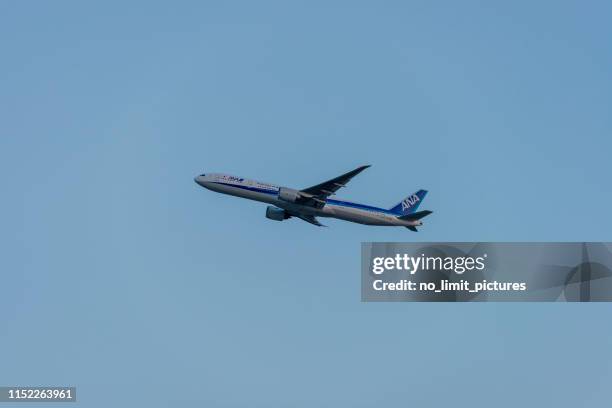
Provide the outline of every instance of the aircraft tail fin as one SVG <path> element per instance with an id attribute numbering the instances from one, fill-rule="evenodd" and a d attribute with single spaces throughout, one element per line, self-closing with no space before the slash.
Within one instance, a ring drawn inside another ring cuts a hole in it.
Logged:
<path id="1" fill-rule="evenodd" d="M 428 191 L 421 189 L 406 198 L 390 209 L 390 211 L 394 212 L 400 216 L 410 214 L 415 212 L 425 197 Z"/>

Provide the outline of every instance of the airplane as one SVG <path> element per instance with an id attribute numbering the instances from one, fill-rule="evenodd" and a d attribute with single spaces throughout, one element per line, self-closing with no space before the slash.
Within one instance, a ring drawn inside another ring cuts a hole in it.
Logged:
<path id="1" fill-rule="evenodd" d="M 433 212 L 431 211 L 416 211 L 427 194 L 427 190 L 419 190 L 389 209 L 385 209 L 353 202 L 328 198 L 348 183 L 353 178 L 371 165 L 364 165 L 330 180 L 301 190 L 294 189 L 225 174 L 212 173 L 199 175 L 194 179 L 197 184 L 212 191 L 271 204 L 266 209 L 265 215 L 268 219 L 280 221 L 295 217 L 317 226 L 324 226 L 315 217 L 329 217 L 367 225 L 388 226 L 403 226 L 415 232 L 419 230 L 415 227 L 423 225 L 421 219 Z"/>

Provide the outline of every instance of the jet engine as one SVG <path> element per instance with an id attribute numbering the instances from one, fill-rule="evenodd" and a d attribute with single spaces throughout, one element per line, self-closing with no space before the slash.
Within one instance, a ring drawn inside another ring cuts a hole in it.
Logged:
<path id="1" fill-rule="evenodd" d="M 282 220 L 287 219 L 290 217 L 285 210 L 272 206 L 268 206 L 266 209 L 266 218 L 278 221 L 284 221 Z"/>
<path id="2" fill-rule="evenodd" d="M 280 187 L 278 194 L 278 198 L 282 200 L 294 203 L 295 202 L 300 198 L 300 192 L 297 190 L 292 189 L 284 187 Z"/>

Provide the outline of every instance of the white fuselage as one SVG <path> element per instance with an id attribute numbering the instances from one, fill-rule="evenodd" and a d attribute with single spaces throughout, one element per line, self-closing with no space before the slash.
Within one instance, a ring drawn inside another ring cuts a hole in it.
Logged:
<path id="1" fill-rule="evenodd" d="M 394 213 L 389 210 L 342 200 L 327 199 L 324 206 L 320 208 L 293 203 L 280 199 L 278 195 L 280 186 L 270 184 L 224 174 L 205 174 L 195 178 L 196 183 L 210 190 L 221 193 L 267 203 L 286 210 L 290 213 L 314 216 L 336 218 L 361 224 L 387 226 L 417 226 L 422 225 L 421 221 L 415 220 L 409 221 L 398 218 L 399 214 Z"/>

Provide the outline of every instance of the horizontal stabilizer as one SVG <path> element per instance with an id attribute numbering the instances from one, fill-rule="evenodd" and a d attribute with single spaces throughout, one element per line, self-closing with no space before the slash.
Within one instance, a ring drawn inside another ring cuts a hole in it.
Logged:
<path id="1" fill-rule="evenodd" d="M 399 219 L 404 220 L 412 221 L 413 220 L 419 220 L 432 213 L 432 211 L 426 210 L 422 211 L 421 211 L 404 215 L 398 217 Z"/>
<path id="2" fill-rule="evenodd" d="M 412 226 L 406 226 L 406 228 L 407 228 L 414 232 L 418 232 L 418 229 L 416 227 Z"/>

